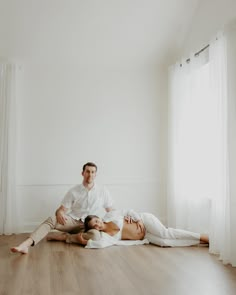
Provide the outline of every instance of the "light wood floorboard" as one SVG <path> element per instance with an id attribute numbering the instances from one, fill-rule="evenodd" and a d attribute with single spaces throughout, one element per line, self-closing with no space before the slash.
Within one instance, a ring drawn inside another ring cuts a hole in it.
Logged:
<path id="1" fill-rule="evenodd" d="M 66 244 L 62 242 L 48 242 L 44 240 L 30 250 L 29 254 L 23 255 L 10 253 L 9 248 L 16 245 L 26 238 L 27 234 L 0 236 L 0 295 L 70 295 L 74 294 L 89 295 L 140 295 L 144 294 L 167 295 L 211 295 L 236 295 L 236 269 L 222 264 L 217 257 L 208 253 L 208 248 L 202 246 L 178 248 L 162 248 L 152 245 L 130 246 L 115 246 L 104 249 L 85 249 L 79 245 Z"/>

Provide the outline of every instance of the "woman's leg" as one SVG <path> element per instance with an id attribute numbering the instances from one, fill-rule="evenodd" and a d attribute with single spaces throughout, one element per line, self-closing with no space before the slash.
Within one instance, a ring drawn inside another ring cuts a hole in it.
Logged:
<path id="1" fill-rule="evenodd" d="M 169 246 L 173 247 L 180 246 L 189 246 L 199 244 L 200 242 L 201 235 L 197 233 L 195 233 L 188 231 L 177 229 L 170 228 L 166 228 L 158 219 L 158 218 L 153 215 L 149 213 L 142 213 L 141 216 L 144 223 L 146 229 L 146 233 L 145 238 L 146 238 L 152 243 L 156 244 L 160 246 Z"/>
<path id="2" fill-rule="evenodd" d="M 201 234 L 200 237 L 200 242 L 202 243 L 209 244 L 209 236 L 205 234 Z"/>

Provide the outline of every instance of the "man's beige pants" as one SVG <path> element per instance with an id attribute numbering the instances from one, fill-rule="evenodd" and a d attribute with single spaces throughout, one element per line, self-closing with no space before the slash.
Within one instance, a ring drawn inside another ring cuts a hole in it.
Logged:
<path id="1" fill-rule="evenodd" d="M 76 220 L 71 217 L 68 215 L 66 215 L 67 220 L 65 225 L 59 224 L 57 221 L 56 216 L 52 216 L 45 220 L 30 236 L 34 242 L 33 245 L 35 245 L 47 235 L 51 230 L 55 229 L 63 232 L 67 232 L 71 233 L 80 232 L 84 230 L 84 225 L 82 221 L 80 220 Z"/>

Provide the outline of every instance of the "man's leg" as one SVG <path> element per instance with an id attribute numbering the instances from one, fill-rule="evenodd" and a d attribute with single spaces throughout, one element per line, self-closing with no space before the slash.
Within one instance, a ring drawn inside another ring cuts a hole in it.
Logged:
<path id="1" fill-rule="evenodd" d="M 26 240 L 17 246 L 15 247 L 10 248 L 11 252 L 18 253 L 27 254 L 29 250 L 29 248 L 33 243 L 33 242 L 32 238 L 27 238 Z"/>
<path id="2" fill-rule="evenodd" d="M 84 228 L 83 223 L 82 221 L 73 219 L 72 217 L 68 216 L 67 217 L 66 223 L 63 225 L 57 222 L 56 216 L 52 216 L 45 220 L 30 236 L 34 242 L 34 246 L 35 245 L 47 235 L 50 231 L 54 229 L 64 232 L 70 232 L 75 230 L 80 231 L 80 228 Z"/>
<path id="3" fill-rule="evenodd" d="M 49 241 L 63 241 L 67 243 L 72 243 L 81 244 L 79 239 L 78 238 L 78 234 L 60 233 L 56 234 L 50 233 L 52 234 L 48 234 L 47 239 Z M 85 240 L 90 240 L 88 239 L 96 240 L 94 241 L 100 240 L 101 236 L 99 231 L 94 229 L 92 229 L 87 232 L 83 233 L 82 235 Z"/>
<path id="4" fill-rule="evenodd" d="M 35 245 L 41 240 L 53 229 L 55 229 L 66 232 L 69 232 L 76 229 L 77 228 L 81 227 L 83 223 L 80 221 L 75 220 L 69 216 L 67 216 L 66 224 L 64 225 L 57 223 L 56 216 L 52 216 L 45 220 L 25 241 L 16 247 L 12 247 L 11 250 L 13 252 L 18 252 L 24 254 L 28 253 L 29 247 Z"/>

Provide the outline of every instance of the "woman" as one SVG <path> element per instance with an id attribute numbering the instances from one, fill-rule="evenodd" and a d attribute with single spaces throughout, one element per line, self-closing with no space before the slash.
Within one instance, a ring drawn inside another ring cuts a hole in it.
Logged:
<path id="1" fill-rule="evenodd" d="M 209 239 L 207 235 L 200 234 L 178 229 L 166 228 L 153 214 L 145 213 L 138 214 L 132 210 L 123 212 L 112 211 L 105 215 L 103 219 L 99 218 L 98 216 L 92 215 L 87 216 L 85 220 L 85 233 L 73 235 L 66 234 L 54 236 L 50 235 L 47 240 L 62 240 L 71 243 L 78 243 L 84 245 L 88 248 L 101 248 L 113 245 L 122 244 L 135 244 L 125 242 L 126 241 L 135 241 L 143 241 L 140 243 L 146 243 L 148 242 L 163 247 L 191 246 L 201 243 L 209 243 Z M 89 233 L 91 229 L 99 231 L 99 232 L 94 231 Z M 125 243 L 121 243 L 120 241 L 124 241 Z M 91 240 L 91 235 L 93 236 Z"/>

